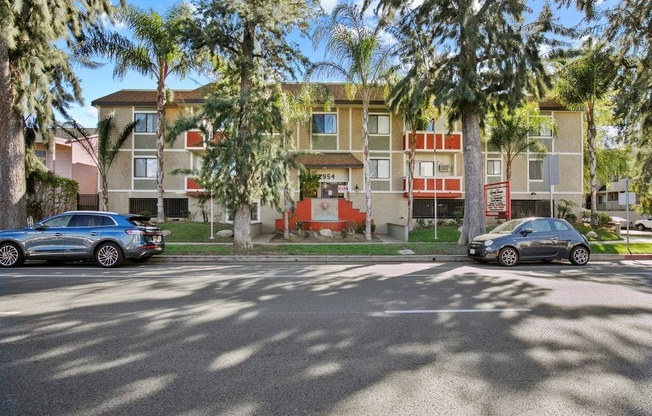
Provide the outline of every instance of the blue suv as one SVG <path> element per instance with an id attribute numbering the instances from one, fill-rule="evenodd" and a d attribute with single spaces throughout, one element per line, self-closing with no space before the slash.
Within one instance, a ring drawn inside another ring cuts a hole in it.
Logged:
<path id="1" fill-rule="evenodd" d="M 23 229 L 0 231 L 0 267 L 12 267 L 21 265 L 25 260 L 45 260 L 53 262 L 84 260 L 94 260 L 100 267 L 117 267 L 126 259 L 143 262 L 153 256 L 164 252 L 163 231 L 149 223 L 150 217 L 135 215 L 126 215 L 109 212 L 87 211 L 70 211 L 49 218 Z"/>

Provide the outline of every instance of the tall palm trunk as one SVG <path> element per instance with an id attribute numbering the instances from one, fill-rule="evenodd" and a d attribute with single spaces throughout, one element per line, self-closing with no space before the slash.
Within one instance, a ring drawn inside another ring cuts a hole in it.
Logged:
<path id="1" fill-rule="evenodd" d="M 17 113 L 14 106 L 16 96 L 11 84 L 11 73 L 7 46 L 0 36 L 0 61 L 2 65 L 0 69 L 0 131 L 2 135 L 0 139 L 0 212 L 0 229 L 15 228 L 26 226 L 26 192 L 25 169 L 25 141 L 22 126 L 23 122 L 22 115 Z"/>
<path id="2" fill-rule="evenodd" d="M 590 181 L 591 203 L 591 211 L 590 218 L 591 226 L 596 227 L 598 226 L 597 200 L 597 183 L 596 179 L 597 161 L 596 129 L 594 117 L 594 108 L 592 103 L 589 103 L 587 110 L 587 138 L 589 154 L 589 167 Z"/>
<path id="3" fill-rule="evenodd" d="M 165 222 L 164 205 L 164 188 L 163 184 L 164 176 L 164 148 L 165 144 L 164 140 L 165 122 L 165 107 L 166 103 L 165 88 L 165 75 L 163 74 L 158 77 L 157 92 L 157 160 L 158 164 L 157 175 L 157 188 L 158 192 L 157 205 L 157 222 Z"/>
<path id="4" fill-rule="evenodd" d="M 460 236 L 459 245 L 467 245 L 474 237 L 486 232 L 484 209 L 484 192 L 483 179 L 480 125 L 480 116 L 475 111 L 469 111 L 462 116 L 463 145 L 463 154 L 465 174 L 465 179 L 464 191 L 465 195 L 464 206 L 464 217 L 463 230 Z"/>
<path id="5" fill-rule="evenodd" d="M 363 157 L 364 173 L 365 195 L 366 208 L 365 227 L 365 240 L 371 240 L 371 226 L 372 212 L 371 189 L 371 174 L 369 156 L 369 132 L 368 128 L 369 112 L 370 95 L 366 88 L 363 93 L 362 125 L 363 129 Z"/>
<path id="6" fill-rule="evenodd" d="M 413 221 L 414 188 L 414 178 L 415 158 L 417 138 L 416 136 L 417 132 L 416 128 L 412 127 L 411 131 L 411 135 L 409 145 L 408 182 L 408 205 L 407 224 L 409 232 L 413 229 L 412 219 Z M 410 124 L 414 126 L 415 122 Z M 435 148 L 436 146 L 436 137 L 435 139 Z M 436 191 L 436 182 L 435 184 L 435 193 Z M 436 169 L 436 163 L 435 166 Z"/>
<path id="7" fill-rule="evenodd" d="M 250 22 L 245 24 L 244 35 L 242 45 L 242 53 L 245 63 L 242 65 L 240 83 L 240 96 L 245 99 L 241 101 L 241 105 L 246 105 L 245 102 L 250 99 L 250 95 L 252 83 L 252 76 L 251 69 L 254 65 L 255 26 Z M 237 249 L 247 249 L 253 247 L 250 228 L 251 220 L 251 209 L 250 204 L 246 203 L 236 209 L 234 220 L 234 240 L 233 247 Z M 248 135 L 248 128 L 241 119 L 238 134 L 239 147 L 244 148 L 246 139 Z M 248 193 L 247 184 L 248 178 L 240 171 L 237 176 L 240 183 L 241 192 Z"/>

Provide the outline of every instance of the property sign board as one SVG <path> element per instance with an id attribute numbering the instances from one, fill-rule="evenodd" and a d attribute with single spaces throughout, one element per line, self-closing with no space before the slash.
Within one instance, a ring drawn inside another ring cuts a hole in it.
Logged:
<path id="1" fill-rule="evenodd" d="M 486 184 L 484 187 L 485 191 L 485 216 L 493 216 L 502 218 L 511 219 L 511 205 L 510 182 L 501 182 L 499 183 Z"/>

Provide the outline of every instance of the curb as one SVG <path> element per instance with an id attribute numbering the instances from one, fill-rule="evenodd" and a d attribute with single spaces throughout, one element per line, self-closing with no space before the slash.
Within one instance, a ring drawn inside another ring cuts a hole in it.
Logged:
<path id="1" fill-rule="evenodd" d="M 300 262 L 305 263 L 346 263 L 350 262 L 359 263 L 401 263 L 414 262 L 418 263 L 437 262 L 471 262 L 475 261 L 463 255 L 408 255 L 386 256 L 316 256 L 312 255 L 290 256 L 267 255 L 237 256 L 205 256 L 183 255 L 162 255 L 152 257 L 149 262 L 162 263 L 282 263 Z M 625 260 L 652 260 L 652 255 L 644 254 L 623 255 L 605 254 L 591 255 L 591 261 L 611 261 L 615 262 Z"/>

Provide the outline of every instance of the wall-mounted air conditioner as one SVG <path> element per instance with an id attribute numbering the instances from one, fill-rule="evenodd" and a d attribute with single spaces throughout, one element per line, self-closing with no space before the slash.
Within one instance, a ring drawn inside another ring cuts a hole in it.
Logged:
<path id="1" fill-rule="evenodd" d="M 453 167 L 449 164 L 442 164 L 438 165 L 438 171 L 441 172 L 451 172 L 452 168 Z"/>

